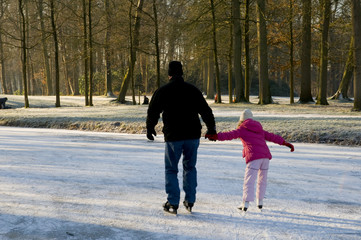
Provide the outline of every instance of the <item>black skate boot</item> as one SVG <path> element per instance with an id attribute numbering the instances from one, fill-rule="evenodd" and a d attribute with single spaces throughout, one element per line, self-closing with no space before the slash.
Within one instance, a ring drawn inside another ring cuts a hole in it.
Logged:
<path id="1" fill-rule="evenodd" d="M 174 205 L 170 204 L 167 200 L 167 202 L 163 204 L 163 209 L 164 211 L 169 213 L 174 214 L 176 215 L 177 213 L 178 205 Z"/>
<path id="2" fill-rule="evenodd" d="M 189 202 L 185 200 L 183 203 L 183 204 L 188 212 L 192 212 L 192 208 L 194 205 L 194 203 L 189 203 Z"/>

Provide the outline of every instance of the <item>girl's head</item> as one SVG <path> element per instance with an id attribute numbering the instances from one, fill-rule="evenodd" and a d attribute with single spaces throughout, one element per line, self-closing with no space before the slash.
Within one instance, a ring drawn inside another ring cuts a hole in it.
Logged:
<path id="1" fill-rule="evenodd" d="M 239 126 L 247 119 L 253 118 L 253 115 L 250 109 L 245 109 L 242 113 L 240 117 L 240 119 L 238 123 L 238 127 Z"/>

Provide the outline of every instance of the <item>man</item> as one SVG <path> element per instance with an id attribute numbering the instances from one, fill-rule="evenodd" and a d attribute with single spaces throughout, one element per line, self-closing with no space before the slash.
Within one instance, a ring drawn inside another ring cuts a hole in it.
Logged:
<path id="1" fill-rule="evenodd" d="M 196 166 L 198 146 L 202 128 L 198 114 L 200 114 L 208 129 L 208 134 L 216 134 L 214 117 L 211 109 L 208 105 L 199 89 L 192 85 L 184 81 L 183 76 L 182 64 L 177 61 L 171 61 L 169 65 L 168 73 L 170 82 L 156 90 L 151 99 L 148 110 L 148 114 L 146 123 L 147 129 L 147 139 L 154 140 L 153 135 L 156 135 L 155 128 L 162 112 L 163 125 L 164 124 L 163 130 L 165 142 L 165 189 L 168 196 L 167 201 L 163 206 L 164 210 L 171 213 L 177 214 L 180 198 L 180 191 L 178 179 L 178 164 L 181 156 L 183 153 L 183 189 L 185 193 L 185 198 L 183 204 L 190 213 L 196 200 L 197 174 Z"/>

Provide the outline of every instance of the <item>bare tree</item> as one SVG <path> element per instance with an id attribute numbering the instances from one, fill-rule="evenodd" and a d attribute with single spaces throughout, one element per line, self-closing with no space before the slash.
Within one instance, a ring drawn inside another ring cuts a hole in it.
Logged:
<path id="1" fill-rule="evenodd" d="M 209 52 L 208 57 L 208 64 L 207 89 L 207 99 L 214 99 L 214 67 L 215 67 L 213 54 L 210 50 Z"/>
<path id="2" fill-rule="evenodd" d="M 27 74 L 27 55 L 26 36 L 26 21 L 24 11 L 24 2 L 23 0 L 19 0 L 18 3 L 19 10 L 21 22 L 20 21 L 21 27 L 21 39 L 22 59 L 22 72 L 24 96 L 24 107 L 27 108 L 29 107 L 28 93 Z"/>
<path id="3" fill-rule="evenodd" d="M 44 10 L 43 4 L 43 0 L 39 0 L 38 3 L 38 11 L 40 24 L 41 34 L 41 38 L 43 53 L 43 59 L 45 70 L 45 74 L 47 89 L 47 94 L 49 95 L 53 95 L 53 85 L 50 70 L 49 58 L 48 54 L 47 43 L 47 33 L 45 27 L 43 12 Z"/>
<path id="4" fill-rule="evenodd" d="M 317 100 L 317 104 L 322 105 L 328 105 L 327 98 L 327 86 L 328 64 L 328 37 L 330 21 L 331 7 L 331 0 L 323 0 L 323 4 L 322 23 L 322 32 L 321 47 L 320 76 L 320 82 L 318 96 Z"/>
<path id="5" fill-rule="evenodd" d="M 156 52 L 156 71 L 157 75 L 156 80 L 157 78 L 156 84 L 157 82 L 157 88 L 161 87 L 160 86 L 160 57 L 159 40 L 159 33 L 158 18 L 157 11 L 156 0 L 153 0 L 153 7 L 154 19 L 155 37 L 155 43 L 154 41 Z"/>
<path id="6" fill-rule="evenodd" d="M 215 67 L 216 73 L 216 83 L 217 97 L 216 101 L 217 103 L 221 103 L 221 97 L 220 80 L 220 76 L 218 60 L 217 46 L 216 29 L 216 24 L 215 11 L 214 0 L 210 0 L 211 5 L 212 21 L 212 25 L 213 43 L 213 54 Z"/>
<path id="7" fill-rule="evenodd" d="M 54 41 L 54 51 L 55 57 L 54 55 L 55 69 L 55 88 L 56 98 L 56 102 L 55 106 L 58 107 L 60 107 L 60 76 L 59 71 L 60 73 L 59 58 L 59 50 L 57 32 L 55 20 L 55 11 L 54 0 L 50 0 L 51 21 L 52 29 L 52 33 Z"/>
<path id="8" fill-rule="evenodd" d="M 143 6 L 144 0 L 138 0 L 137 10 L 136 13 L 134 30 L 132 43 L 133 47 L 133 54 L 132 52 L 133 57 L 131 61 L 126 74 L 123 80 L 121 87 L 120 92 L 118 96 L 117 101 L 121 103 L 126 103 L 125 98 L 128 88 L 130 80 L 131 82 L 131 77 L 129 73 L 130 69 L 133 69 L 136 61 L 136 50 L 139 46 L 139 33 L 140 29 L 141 13 Z"/>
<path id="9" fill-rule="evenodd" d="M 3 21 L 5 10 L 5 6 L 6 8 L 7 4 L 4 0 L 0 0 L 0 55 L 1 73 L 1 87 L 2 93 L 6 94 L 10 93 L 8 91 L 6 77 L 6 71 L 5 60 L 3 38 L 3 27 L 1 23 Z"/>
<path id="10" fill-rule="evenodd" d="M 305 103 L 314 102 L 311 92 L 311 0 L 302 0 L 302 34 L 301 57 L 301 89 L 299 101 L 301 103 Z"/>
<path id="11" fill-rule="evenodd" d="M 352 77 L 354 69 L 354 60 L 353 56 L 354 48 L 353 50 L 354 44 L 353 35 L 351 38 L 348 56 L 344 70 L 341 81 L 339 85 L 338 89 L 335 94 L 331 97 L 332 100 L 336 100 L 340 99 L 345 100 L 350 100 L 348 96 L 348 91 L 349 87 Z"/>
<path id="12" fill-rule="evenodd" d="M 228 87 L 229 103 L 233 103 L 233 83 L 232 85 L 233 80 L 233 76 L 232 71 L 233 71 L 232 64 L 233 56 L 232 58 L 233 46 L 233 27 L 231 23 L 229 28 L 230 30 L 230 38 L 229 49 L 227 59 L 228 80 Z"/>
<path id="13" fill-rule="evenodd" d="M 353 27 L 354 47 L 354 99 L 354 103 L 353 110 L 356 111 L 361 111 L 361 1 L 359 0 L 352 0 L 352 23 Z"/>
<path id="14" fill-rule="evenodd" d="M 293 1 L 295 0 L 289 0 L 289 22 L 290 40 L 290 82 L 290 104 L 293 104 L 294 102 L 294 47 L 293 28 Z"/>
<path id="15" fill-rule="evenodd" d="M 241 20 L 240 13 L 240 1 L 238 0 L 232 0 L 232 11 L 233 33 L 233 44 L 234 42 L 233 51 L 233 67 L 235 82 L 235 87 L 236 91 L 235 95 L 236 97 L 235 102 L 246 102 L 245 96 L 244 93 L 244 83 L 242 75 L 242 66 L 241 62 L 242 46 L 242 36 L 240 20 Z"/>
<path id="16" fill-rule="evenodd" d="M 89 32 L 88 36 L 89 52 L 89 106 L 93 106 L 93 88 L 94 90 L 93 83 L 93 75 L 94 70 L 93 61 L 93 44 L 92 25 L 92 9 L 91 0 L 89 0 L 88 3 L 88 24 Z"/>
<path id="17" fill-rule="evenodd" d="M 106 74 L 106 94 L 109 98 L 114 96 L 112 89 L 112 73 L 111 62 L 110 58 L 111 58 L 110 44 L 110 40 L 112 32 L 111 14 L 111 10 L 109 0 L 105 0 L 105 5 L 106 23 L 107 23 L 106 27 L 105 46 L 105 54 Z"/>
<path id="18" fill-rule="evenodd" d="M 245 98 L 249 103 L 250 91 L 250 24 L 249 26 L 250 19 L 249 15 L 250 5 L 250 0 L 246 0 L 245 5 L 246 3 L 245 10 L 245 38 L 244 42 L 245 46 Z"/>
<path id="19" fill-rule="evenodd" d="M 267 29 L 266 24 L 265 13 L 266 7 L 265 0 L 257 0 L 257 25 L 258 47 L 258 54 L 259 76 L 259 104 L 269 104 L 273 102 L 270 91 L 268 71 L 268 59 L 267 36 Z"/>
<path id="20" fill-rule="evenodd" d="M 83 50 L 84 70 L 84 85 L 85 105 L 88 106 L 89 106 L 89 92 L 88 94 L 89 86 L 89 81 L 88 74 L 89 70 L 88 57 L 88 41 L 87 22 L 87 17 L 86 4 L 86 0 L 82 0 L 82 10 L 83 16 L 82 14 L 83 26 Z"/>

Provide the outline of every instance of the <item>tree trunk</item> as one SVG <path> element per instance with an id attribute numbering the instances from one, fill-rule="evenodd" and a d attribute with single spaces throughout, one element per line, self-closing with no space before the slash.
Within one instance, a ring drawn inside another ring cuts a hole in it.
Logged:
<path id="1" fill-rule="evenodd" d="M 1 73 L 1 89 L 3 94 L 8 94 L 7 82 L 6 77 L 6 73 L 5 60 L 3 44 L 3 36 L 2 31 L 3 33 L 3 27 L 1 23 L 2 19 L 3 20 L 5 9 L 4 10 L 3 0 L 1 0 L 0 3 L 0 55 Z"/>
<path id="2" fill-rule="evenodd" d="M 141 73 L 142 79 L 144 86 L 144 93 L 148 93 L 148 59 L 147 61 L 148 56 L 146 55 L 140 55 L 139 66 Z"/>
<path id="3" fill-rule="evenodd" d="M 129 70 L 131 78 L 132 97 L 133 105 L 136 105 L 135 94 L 134 75 L 134 65 L 132 65 L 133 59 L 135 56 L 133 50 L 133 40 L 132 33 L 133 35 L 132 28 L 132 9 L 133 3 L 131 0 L 130 4 L 129 13 L 128 17 L 129 15 L 128 21 L 129 19 L 129 41 L 130 45 L 129 52 Z"/>
<path id="4" fill-rule="evenodd" d="M 233 67 L 235 83 L 235 102 L 246 102 L 246 99 L 244 93 L 244 84 L 242 76 L 242 65 L 241 61 L 242 47 L 242 35 L 240 21 L 241 20 L 240 15 L 240 4 L 239 0 L 232 0 L 232 13 L 233 35 L 233 44 L 234 42 L 233 51 Z"/>
<path id="5" fill-rule="evenodd" d="M 354 69 L 354 65 L 353 52 L 354 43 L 353 36 L 351 38 L 350 45 L 347 62 L 346 63 L 342 78 L 339 86 L 338 89 L 335 94 L 330 98 L 333 100 L 350 100 L 348 96 L 348 91 L 349 87 L 352 77 Z"/>
<path id="6" fill-rule="evenodd" d="M 136 61 L 136 49 L 138 48 L 139 44 L 139 37 L 140 23 L 141 19 L 140 14 L 142 10 L 143 6 L 144 0 L 138 0 L 137 12 L 136 13 L 134 30 L 133 39 L 133 57 L 129 67 L 122 83 L 119 95 L 118 96 L 117 101 L 121 103 L 126 103 L 125 98 L 128 88 L 130 80 L 131 82 L 131 77 L 129 74 L 130 69 L 135 67 L 134 66 Z"/>
<path id="7" fill-rule="evenodd" d="M 208 78 L 208 62 L 207 58 L 204 57 L 202 61 L 203 63 L 203 93 L 207 94 L 207 90 Z"/>
<path id="8" fill-rule="evenodd" d="M 156 58 L 156 67 L 157 79 L 156 84 L 157 82 L 157 88 L 161 87 L 160 86 L 160 57 L 159 42 L 158 25 L 158 21 L 156 4 L 156 0 L 153 0 L 153 8 L 154 16 L 155 34 L 155 40 Z"/>
<path id="9" fill-rule="evenodd" d="M 328 105 L 327 98 L 327 89 L 328 61 L 328 36 L 330 20 L 331 8 L 331 0 L 323 0 L 323 14 L 322 18 L 323 22 L 322 29 L 321 50 L 320 72 L 320 83 L 317 102 L 318 105 Z"/>
<path id="10" fill-rule="evenodd" d="M 8 94 L 8 91 L 6 81 L 6 74 L 5 59 L 3 45 L 2 33 L 2 29 L 0 27 L 0 53 L 1 75 L 1 81 L 2 93 L 4 94 Z"/>
<path id="11" fill-rule="evenodd" d="M 221 97 L 220 80 L 220 76 L 218 60 L 217 46 L 216 31 L 216 22 L 215 13 L 214 0 L 210 0 L 211 5 L 212 19 L 212 27 L 213 27 L 212 31 L 213 35 L 213 51 L 214 61 L 216 73 L 216 81 L 217 97 L 216 101 L 217 103 L 221 103 Z"/>
<path id="12" fill-rule="evenodd" d="M 82 0 L 83 10 L 83 48 L 84 68 L 84 85 L 85 105 L 88 106 L 89 106 L 89 97 L 88 92 L 89 88 L 88 69 L 89 65 L 88 64 L 88 39 L 87 34 L 88 36 L 87 29 L 87 17 L 86 4 L 86 0 Z"/>
<path id="13" fill-rule="evenodd" d="M 106 31 L 105 44 L 105 54 L 106 74 L 106 94 L 109 98 L 114 96 L 112 89 L 112 77 L 111 66 L 111 62 L 110 57 L 111 59 L 110 44 L 110 39 L 112 31 L 111 15 L 110 8 L 109 0 L 105 0 L 106 21 L 107 23 Z"/>
<path id="14" fill-rule="evenodd" d="M 305 103 L 314 102 L 311 92 L 311 5 L 311 0 L 304 0 L 302 3 L 302 16 L 303 14 L 302 31 L 301 60 L 301 90 L 300 94 L 299 103 Z"/>
<path id="15" fill-rule="evenodd" d="M 249 30 L 249 16 L 250 0 L 246 0 L 245 19 L 245 64 L 245 98 L 247 102 L 249 102 L 250 96 L 250 49 Z"/>
<path id="16" fill-rule="evenodd" d="M 268 59 L 267 36 L 267 32 L 265 16 L 265 0 L 257 0 L 257 26 L 258 48 L 258 54 L 259 76 L 259 104 L 269 104 L 273 102 L 271 97 L 269 85 L 268 70 Z"/>
<path id="17" fill-rule="evenodd" d="M 94 90 L 93 83 L 93 75 L 94 71 L 93 60 L 93 44 L 92 27 L 91 8 L 92 10 L 91 3 L 93 1 L 89 0 L 88 3 L 88 24 L 89 32 L 88 36 L 89 40 L 88 39 L 89 49 L 89 106 L 93 106 L 93 88 Z"/>
<path id="18" fill-rule="evenodd" d="M 214 99 L 214 61 L 213 63 L 214 59 L 212 56 L 212 52 L 209 52 L 208 61 L 208 72 L 207 89 L 207 99 Z"/>
<path id="19" fill-rule="evenodd" d="M 51 19 L 52 31 L 54 42 L 54 51 L 55 57 L 54 55 L 55 67 L 55 80 L 56 98 L 56 102 L 55 106 L 58 107 L 60 107 L 60 78 L 59 71 L 60 73 L 59 60 L 59 49 L 58 44 L 57 31 L 55 21 L 55 13 L 54 0 L 50 0 Z"/>
<path id="20" fill-rule="evenodd" d="M 354 103 L 353 110 L 356 111 L 361 111 L 361 1 L 359 0 L 352 0 L 352 23 L 353 27 L 354 47 L 354 99 Z"/>
<path id="21" fill-rule="evenodd" d="M 228 87 L 229 103 L 233 103 L 233 83 L 232 85 L 233 80 L 232 71 L 233 71 L 232 66 L 232 61 L 233 43 L 233 27 L 231 23 L 230 25 L 230 36 L 229 49 L 227 61 L 228 73 Z"/>
<path id="22" fill-rule="evenodd" d="M 27 55 L 26 36 L 26 21 L 24 13 L 24 4 L 23 0 L 19 0 L 19 10 L 21 21 L 21 40 L 22 60 L 22 71 L 24 98 L 24 106 L 25 108 L 29 108 L 28 92 L 27 77 Z"/>
<path id="23" fill-rule="evenodd" d="M 290 13 L 289 14 L 289 18 L 290 36 L 290 104 L 293 104 L 294 102 L 294 48 L 293 29 L 293 0 L 290 0 L 289 9 Z"/>
<path id="24" fill-rule="evenodd" d="M 43 58 L 45 70 L 45 76 L 47 87 L 47 95 L 53 95 L 53 85 L 50 70 L 49 60 L 47 47 L 46 40 L 46 33 L 44 21 L 43 12 L 43 0 L 39 0 L 38 5 L 39 20 L 40 22 L 41 32 L 42 36 L 41 37 L 43 53 Z"/>

